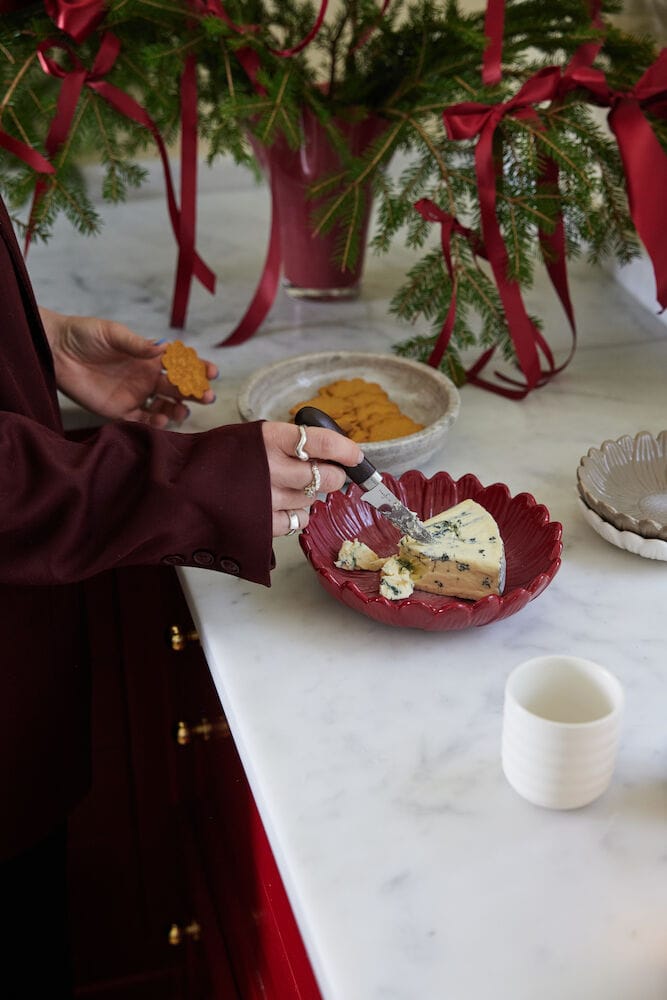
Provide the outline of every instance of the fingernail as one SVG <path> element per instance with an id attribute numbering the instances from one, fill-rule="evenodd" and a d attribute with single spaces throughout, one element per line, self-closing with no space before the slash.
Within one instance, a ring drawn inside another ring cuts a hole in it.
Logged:
<path id="1" fill-rule="evenodd" d="M 161 338 L 161 339 L 154 341 L 155 345 L 158 346 L 163 344 L 167 342 L 167 338 Z"/>

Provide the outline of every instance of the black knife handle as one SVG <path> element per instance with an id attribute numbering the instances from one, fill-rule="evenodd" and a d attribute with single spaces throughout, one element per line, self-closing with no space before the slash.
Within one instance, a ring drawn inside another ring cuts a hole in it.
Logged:
<path id="1" fill-rule="evenodd" d="M 311 406 L 304 406 L 295 414 L 295 423 L 299 425 L 318 427 L 335 431 L 343 436 L 347 436 L 340 426 L 328 415 L 319 409 Z M 365 458 L 360 464 L 354 467 L 341 466 L 352 481 L 360 485 L 364 483 L 378 471 L 369 460 Z"/>

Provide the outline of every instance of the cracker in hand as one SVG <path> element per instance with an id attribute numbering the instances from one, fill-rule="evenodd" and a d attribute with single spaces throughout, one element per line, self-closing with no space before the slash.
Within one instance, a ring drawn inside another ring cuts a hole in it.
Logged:
<path id="1" fill-rule="evenodd" d="M 179 391 L 183 396 L 201 399 L 210 386 L 206 373 L 206 365 L 193 348 L 185 346 L 182 341 L 176 340 L 168 344 L 162 356 L 162 362 L 168 379 Z"/>

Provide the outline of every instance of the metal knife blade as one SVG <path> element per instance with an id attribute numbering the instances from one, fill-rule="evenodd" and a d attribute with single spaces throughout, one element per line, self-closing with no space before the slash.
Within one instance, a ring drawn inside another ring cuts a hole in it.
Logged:
<path id="1" fill-rule="evenodd" d="M 343 467 L 349 478 L 363 489 L 362 499 L 377 509 L 379 513 L 391 520 L 402 532 L 423 543 L 433 542 L 433 537 L 415 513 L 405 506 L 391 491 L 384 482 L 381 475 L 368 459 L 364 459 L 357 467 Z M 297 424 L 327 428 L 344 435 L 344 432 L 334 420 L 322 411 L 314 407 L 303 407 L 296 413 L 295 420 Z"/>
<path id="2" fill-rule="evenodd" d="M 423 543 L 429 543 L 433 541 L 433 537 L 415 513 L 405 506 L 389 489 L 380 477 L 379 483 L 362 495 L 362 499 L 373 506 L 384 516 L 397 526 L 403 534 L 408 535 Z"/>

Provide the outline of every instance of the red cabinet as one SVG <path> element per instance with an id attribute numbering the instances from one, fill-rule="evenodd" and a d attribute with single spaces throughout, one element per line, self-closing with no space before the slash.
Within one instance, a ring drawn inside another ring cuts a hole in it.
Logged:
<path id="1" fill-rule="evenodd" d="M 190 1000 L 319 1000 L 318 989 L 237 753 L 201 650 L 191 634 L 193 627 L 174 571 L 167 569 L 124 570 L 94 581 L 89 596 L 96 664 L 94 679 L 94 778 L 92 792 L 74 816 L 71 829 L 70 876 L 73 916 L 73 942 L 77 995 Z"/>

